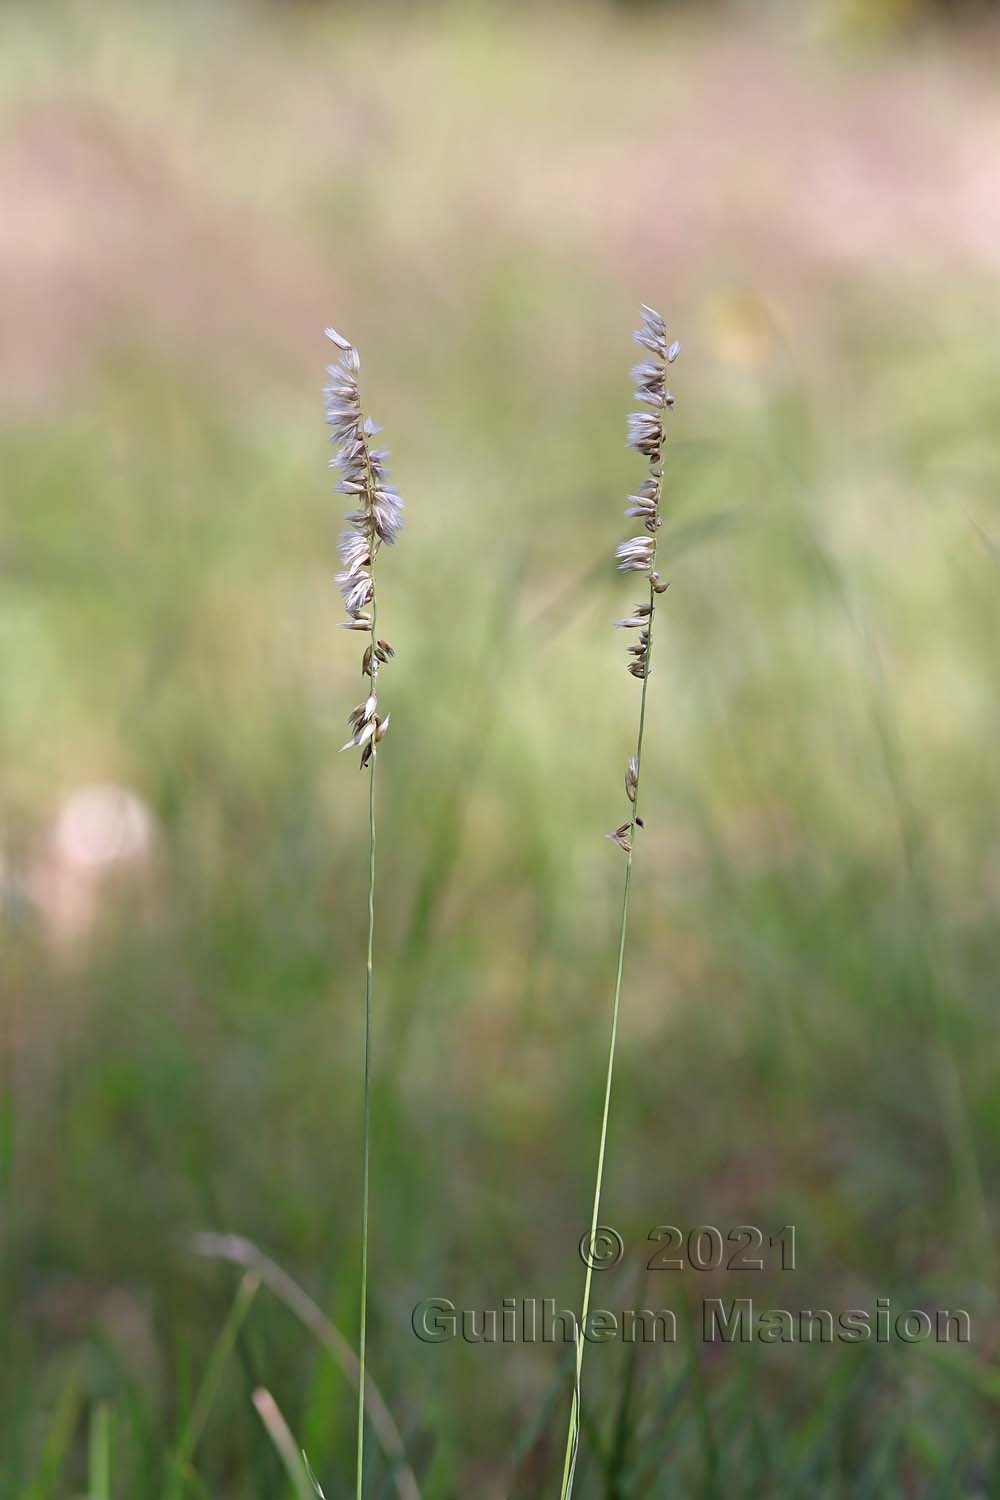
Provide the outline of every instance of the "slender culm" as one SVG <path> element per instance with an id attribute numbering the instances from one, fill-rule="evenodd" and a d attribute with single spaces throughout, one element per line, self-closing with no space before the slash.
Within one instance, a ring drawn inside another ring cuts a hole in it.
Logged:
<path id="1" fill-rule="evenodd" d="M 356 1496 L 361 1500 L 364 1474 L 364 1424 L 369 1226 L 369 1183 L 371 1120 L 371 1061 L 373 1034 L 373 977 L 376 831 L 375 772 L 379 745 L 389 726 L 389 714 L 380 717 L 376 682 L 381 668 L 395 653 L 390 643 L 378 637 L 375 568 L 381 546 L 394 543 L 402 524 L 402 501 L 386 475 L 386 452 L 372 445 L 379 428 L 362 413 L 358 380 L 360 361 L 356 348 L 332 327 L 325 332 L 340 352 L 336 363 L 328 367 L 329 383 L 325 388 L 326 419 L 337 447 L 332 463 L 341 473 L 337 489 L 351 500 L 339 546 L 342 568 L 335 578 L 343 595 L 347 617 L 343 627 L 369 636 L 362 657 L 361 673 L 366 682 L 366 697 L 348 716 L 352 736 L 342 749 L 359 748 L 361 770 L 369 769 L 368 930 L 364 1014 L 361 1243 L 356 1485 Z"/>
<path id="2" fill-rule="evenodd" d="M 622 542 L 615 553 L 620 570 L 642 574 L 648 583 L 648 595 L 614 625 L 636 633 L 635 643 L 628 647 L 628 672 L 642 682 L 635 750 L 627 762 L 624 783 L 630 816 L 607 836 L 626 856 L 611 1026 L 589 1241 L 593 1246 L 598 1228 L 628 927 L 633 851 L 636 831 L 644 826 L 639 814 L 639 793 L 648 685 L 652 669 L 653 627 L 657 597 L 669 587 L 656 570 L 657 535 L 662 523 L 661 510 L 663 476 L 664 416 L 675 400 L 666 387 L 667 368 L 676 359 L 681 345 L 669 341 L 662 317 L 653 308 L 642 305 L 641 325 L 633 337 L 648 355 L 631 371 L 636 385 L 635 400 L 652 409 L 628 416 L 628 447 L 647 459 L 648 474 L 629 499 L 626 517 L 642 523 L 642 534 Z M 561 1500 L 568 1500 L 572 1493 L 579 1442 L 582 1367 L 591 1294 L 592 1264 L 588 1257 L 575 1354 L 574 1384 L 562 1479 Z"/>

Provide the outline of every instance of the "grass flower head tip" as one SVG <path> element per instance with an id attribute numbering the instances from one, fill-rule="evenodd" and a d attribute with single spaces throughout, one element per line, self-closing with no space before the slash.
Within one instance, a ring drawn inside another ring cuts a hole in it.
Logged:
<path id="1" fill-rule="evenodd" d="M 642 523 L 642 532 L 619 543 L 615 556 L 620 571 L 643 574 L 649 581 L 649 599 L 638 603 L 628 615 L 614 622 L 616 627 L 636 632 L 635 642 L 627 648 L 629 673 L 645 683 L 651 673 L 651 637 L 656 598 L 669 587 L 656 570 L 657 535 L 662 525 L 663 452 L 665 444 L 664 414 L 673 408 L 675 399 L 666 386 L 667 371 L 681 350 L 678 340 L 669 341 L 665 324 L 657 310 L 642 304 L 640 328 L 634 333 L 634 339 L 649 356 L 633 367 L 634 400 L 652 409 L 629 414 L 627 446 L 647 459 L 647 475 L 628 499 L 625 518 Z M 634 827 L 643 825 L 634 816 L 628 824 L 607 836 L 630 855 Z M 625 781 L 628 801 L 635 805 L 638 790 L 639 754 L 629 760 Z"/>
<path id="2" fill-rule="evenodd" d="M 380 429 L 362 410 L 359 385 L 360 357 L 351 342 L 331 327 L 325 333 L 338 349 L 338 360 L 328 367 L 329 382 L 324 389 L 326 418 L 337 450 L 331 463 L 341 474 L 336 490 L 350 497 L 346 525 L 339 542 L 341 569 L 336 576 L 348 617 L 343 628 L 370 635 L 362 660 L 362 674 L 369 679 L 369 693 L 348 717 L 352 735 L 342 749 L 360 748 L 362 770 L 368 765 L 389 724 L 389 715 L 379 717 L 376 684 L 379 668 L 395 654 L 390 642 L 377 638 L 375 564 L 382 545 L 394 543 L 402 526 L 403 501 L 390 481 L 386 465 L 388 452 L 372 444 Z"/>

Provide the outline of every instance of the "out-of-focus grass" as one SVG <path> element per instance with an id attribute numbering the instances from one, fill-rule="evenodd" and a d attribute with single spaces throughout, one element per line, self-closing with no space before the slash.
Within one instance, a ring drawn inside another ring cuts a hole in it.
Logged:
<path id="1" fill-rule="evenodd" d="M 86 1483 L 88 1433 L 112 1411 L 114 1494 L 163 1494 L 236 1291 L 236 1276 L 187 1254 L 183 1236 L 202 1227 L 248 1234 L 298 1276 L 348 1334 L 355 1326 L 364 810 L 356 771 L 335 753 L 357 687 L 331 584 L 338 505 L 323 480 L 321 326 L 333 318 L 362 346 L 367 394 L 390 439 L 410 525 L 384 566 L 381 605 L 399 655 L 385 686 L 394 721 L 383 767 L 371 1361 L 429 1496 L 551 1493 L 569 1399 L 558 1348 L 419 1344 L 408 1319 L 420 1297 L 483 1308 L 514 1294 L 577 1301 L 621 865 L 600 834 L 617 820 L 636 697 L 609 622 L 631 597 L 609 562 L 634 465 L 622 449 L 633 302 L 657 300 L 684 341 L 670 468 L 672 579 L 650 708 L 649 774 L 604 1213 L 629 1246 L 624 1268 L 601 1278 L 601 1306 L 743 1294 L 780 1306 L 969 1306 L 973 1348 L 652 1349 L 592 1351 L 580 1491 L 593 1494 L 970 1495 L 995 1491 L 996 994 L 998 550 L 1000 351 L 992 254 L 967 194 L 986 189 L 980 66 L 968 52 L 887 58 L 879 72 L 685 22 L 578 10 L 566 21 L 465 11 L 358 21 L 336 11 L 6 12 L 0 175 L 19 189 L 0 244 L 6 269 L 2 532 L 5 1236 L 0 1494 L 44 1500 Z M 260 1294 L 245 1320 L 201 1431 L 195 1466 L 208 1495 L 275 1497 L 286 1481 L 249 1402 L 258 1384 L 272 1391 L 331 1495 L 349 1484 L 352 1410 L 344 1380 L 282 1308 Z M 652 1226 L 798 1224 L 800 1270 L 768 1279 L 640 1275 Z M 101 876 L 66 831 L 66 799 L 94 782 L 129 788 L 152 816 L 147 852 Z M 919 167 L 951 165 L 949 223 L 931 215 Z M 745 117 L 777 99 L 753 142 Z M 389 1484 L 373 1449 L 373 1494 Z"/>

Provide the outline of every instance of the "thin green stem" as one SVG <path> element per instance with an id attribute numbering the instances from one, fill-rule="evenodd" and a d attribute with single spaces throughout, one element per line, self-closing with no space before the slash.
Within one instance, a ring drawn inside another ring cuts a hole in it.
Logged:
<path id="1" fill-rule="evenodd" d="M 107 1402 L 99 1402 L 92 1410 L 90 1422 L 88 1460 L 88 1500 L 110 1500 L 111 1488 L 112 1412 Z"/>
<path id="2" fill-rule="evenodd" d="M 357 1500 L 362 1500 L 364 1469 L 364 1429 L 366 1372 L 367 1293 L 369 1238 L 369 1192 L 371 1113 L 371 1062 L 372 1040 L 374 918 L 376 836 L 375 801 L 375 779 L 377 752 L 373 746 L 370 767 L 369 792 L 369 865 L 367 961 L 366 966 L 363 1089 L 362 1206 L 362 1233 L 360 1287 L 359 1374 L 358 1389 L 356 1491 Z M 375 669 L 376 629 L 376 610 L 374 596 L 372 602 L 371 645 L 373 673 Z"/>
<path id="3" fill-rule="evenodd" d="M 174 1453 L 168 1493 L 170 1500 L 179 1500 L 191 1478 L 191 1464 L 221 1384 L 226 1365 L 236 1347 L 239 1334 L 259 1286 L 259 1279 L 249 1270 L 242 1278 L 230 1310 L 210 1355 L 202 1382 L 193 1403 Z"/>
<path id="4" fill-rule="evenodd" d="M 655 595 L 651 582 L 649 597 L 648 649 L 646 655 L 646 671 L 643 677 L 636 747 L 636 781 L 624 882 L 617 964 L 602 1117 L 590 1230 L 589 1249 L 594 1249 L 599 1219 L 620 1010 L 622 983 L 628 930 L 633 852 L 636 828 L 648 684 L 651 667 L 655 605 Z M 560 1500 L 571 1500 L 579 1441 L 582 1365 L 586 1340 L 584 1334 L 589 1314 L 593 1267 L 593 1254 L 588 1255 L 580 1318 L 577 1330 L 574 1387 L 564 1461 Z"/>

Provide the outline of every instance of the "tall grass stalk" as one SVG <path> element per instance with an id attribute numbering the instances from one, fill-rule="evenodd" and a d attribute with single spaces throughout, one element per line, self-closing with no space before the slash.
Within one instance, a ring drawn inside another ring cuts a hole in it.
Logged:
<path id="1" fill-rule="evenodd" d="M 385 451 L 372 446 L 378 427 L 362 413 L 358 380 L 360 359 L 355 347 L 332 327 L 325 332 L 340 352 L 336 363 L 328 367 L 329 383 L 325 389 L 326 419 L 338 448 L 333 463 L 342 475 L 336 489 L 351 498 L 352 509 L 338 547 L 343 569 L 337 575 L 348 617 L 344 627 L 370 636 L 362 658 L 362 676 L 368 679 L 368 696 L 347 716 L 353 734 L 342 749 L 359 748 L 361 770 L 369 769 L 368 921 L 363 1054 L 362 1184 L 356 1478 L 356 1500 L 363 1495 L 369 1241 L 369 1191 L 371 1147 L 371 1090 L 374 990 L 373 976 L 376 846 L 375 779 L 378 745 L 388 729 L 390 716 L 379 717 L 376 688 L 379 669 L 395 654 L 390 644 L 377 636 L 375 565 L 382 543 L 393 544 L 402 524 L 402 501 L 388 479 Z"/>
<path id="2" fill-rule="evenodd" d="M 359 1339 L 359 1378 L 357 1411 L 356 1496 L 361 1500 L 363 1489 L 366 1359 L 368 1263 L 369 1255 L 370 1141 L 371 1133 L 371 1055 L 372 1047 L 374 915 L 376 852 L 375 786 L 377 755 L 372 753 L 369 775 L 369 836 L 368 919 L 363 1060 L 362 1186 Z M 372 639 L 374 644 L 375 612 L 372 608 Z"/>
<path id="3" fill-rule="evenodd" d="M 633 337 L 651 356 L 634 367 L 635 398 L 652 410 L 630 415 L 628 446 L 648 459 L 648 474 L 635 495 L 630 495 L 626 516 L 641 521 L 644 534 L 621 543 L 615 554 L 621 571 L 642 573 L 648 580 L 648 598 L 636 606 L 631 615 L 615 622 L 617 627 L 637 632 L 636 644 L 629 647 L 629 673 L 642 681 L 635 751 L 627 763 L 624 788 L 632 810 L 629 819 L 607 836 L 626 854 L 610 1036 L 589 1237 L 585 1247 L 586 1272 L 575 1349 L 574 1383 L 562 1478 L 561 1500 L 569 1500 L 573 1489 L 580 1434 L 582 1366 L 596 1252 L 628 930 L 635 832 L 644 826 L 639 814 L 639 791 L 649 678 L 652 670 L 652 645 L 656 598 L 668 588 L 656 570 L 656 537 L 661 525 L 663 417 L 675 401 L 665 385 L 666 370 L 680 351 L 677 341 L 668 343 L 662 316 L 644 304 L 641 325 Z"/>

